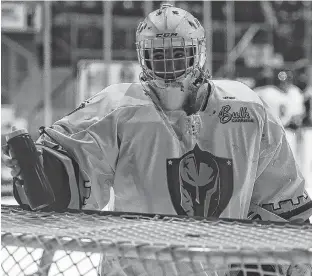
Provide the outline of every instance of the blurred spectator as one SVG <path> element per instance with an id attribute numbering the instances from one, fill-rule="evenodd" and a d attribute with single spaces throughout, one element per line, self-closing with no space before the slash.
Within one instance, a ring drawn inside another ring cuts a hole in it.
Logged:
<path id="1" fill-rule="evenodd" d="M 287 139 L 297 161 L 300 161 L 299 155 L 298 142 L 301 138 L 297 135 L 296 130 L 301 127 L 305 112 L 304 103 L 304 97 L 302 91 L 298 87 L 293 84 L 294 78 L 292 72 L 287 70 L 279 72 L 276 78 L 273 70 L 264 70 L 258 78 L 257 87 L 254 89 L 261 99 L 269 105 L 273 114 L 278 117 L 279 117 L 285 129 Z"/>

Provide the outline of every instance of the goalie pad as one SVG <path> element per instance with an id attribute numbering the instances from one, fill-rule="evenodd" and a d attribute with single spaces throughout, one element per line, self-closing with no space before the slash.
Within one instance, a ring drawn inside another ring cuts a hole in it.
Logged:
<path id="1" fill-rule="evenodd" d="M 44 173 L 45 173 L 50 183 L 55 196 L 55 201 L 48 206 L 43 208 L 44 211 L 61 211 L 67 209 L 81 209 L 83 204 L 83 196 L 81 198 L 79 186 L 84 182 L 77 162 L 68 155 L 67 152 L 62 149 L 57 145 L 53 143 L 47 143 L 51 145 L 49 146 L 41 144 L 36 144 L 37 149 L 42 151 Z M 13 178 L 13 194 L 15 199 L 22 208 L 30 210 L 29 202 L 21 180 L 17 178 Z M 39 193 L 37 197 L 41 197 Z"/>

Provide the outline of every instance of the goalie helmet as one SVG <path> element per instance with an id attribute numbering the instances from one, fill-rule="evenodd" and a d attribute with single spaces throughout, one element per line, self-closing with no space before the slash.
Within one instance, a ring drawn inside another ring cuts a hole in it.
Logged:
<path id="1" fill-rule="evenodd" d="M 200 71 L 202 73 L 206 58 L 205 32 L 199 21 L 192 15 L 188 12 L 182 9 L 174 7 L 169 4 L 163 4 L 161 8 L 150 13 L 139 25 L 136 32 L 136 44 L 138 59 L 142 69 L 142 79 L 153 85 L 160 88 L 164 88 L 170 85 L 181 84 L 187 75 Z"/>

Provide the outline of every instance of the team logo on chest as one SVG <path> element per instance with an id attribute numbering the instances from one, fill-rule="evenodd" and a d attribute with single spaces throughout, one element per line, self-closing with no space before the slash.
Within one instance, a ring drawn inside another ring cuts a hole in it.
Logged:
<path id="1" fill-rule="evenodd" d="M 167 172 L 168 186 L 172 202 L 176 211 L 179 215 L 200 216 L 210 217 L 211 216 L 218 217 L 227 206 L 231 198 L 233 191 L 233 178 L 232 159 L 220 158 L 206 151 L 202 151 L 196 143 L 194 149 L 185 154 L 180 158 L 167 159 Z"/>
<path id="2" fill-rule="evenodd" d="M 240 111 L 229 111 L 231 110 L 231 106 L 229 105 L 224 105 L 226 106 L 222 106 L 221 110 L 219 113 L 218 117 L 220 118 L 220 122 L 223 124 L 225 124 L 229 122 L 254 122 L 254 121 L 253 117 L 252 119 L 247 109 L 247 107 L 242 107 L 238 110 Z"/>

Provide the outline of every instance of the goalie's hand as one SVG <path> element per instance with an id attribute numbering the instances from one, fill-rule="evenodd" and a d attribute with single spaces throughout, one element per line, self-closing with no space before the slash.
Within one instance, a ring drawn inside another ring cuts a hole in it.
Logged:
<path id="1" fill-rule="evenodd" d="M 15 157 L 15 153 L 11 150 L 10 146 L 6 144 L 7 145 L 2 146 L 2 151 L 1 155 L 2 161 L 5 165 L 11 169 L 11 174 L 13 178 L 19 177 L 17 178 L 22 179 L 21 173 L 21 169 L 17 159 Z M 17 128 L 13 126 L 11 130 L 12 132 L 17 130 Z M 42 153 L 39 149 L 38 151 L 38 155 L 42 156 Z M 43 162 L 43 158 L 41 157 L 40 159 L 42 163 Z"/>
<path id="2" fill-rule="evenodd" d="M 2 155 L 1 157 L 4 164 L 11 169 L 11 173 L 12 177 L 16 177 L 19 176 L 21 170 L 18 164 L 17 158 L 16 160 L 14 157 L 14 155 L 12 151 L 10 150 L 8 145 L 4 145 L 3 147 L 2 145 Z"/>
<path id="3" fill-rule="evenodd" d="M 2 161 L 5 165 L 11 169 L 11 173 L 12 177 L 16 177 L 20 175 L 21 169 L 16 158 L 14 153 L 10 148 L 8 144 L 2 146 L 2 156 L 1 154 Z M 18 129 L 17 128 L 13 126 L 11 130 L 11 132 L 12 132 Z"/>

